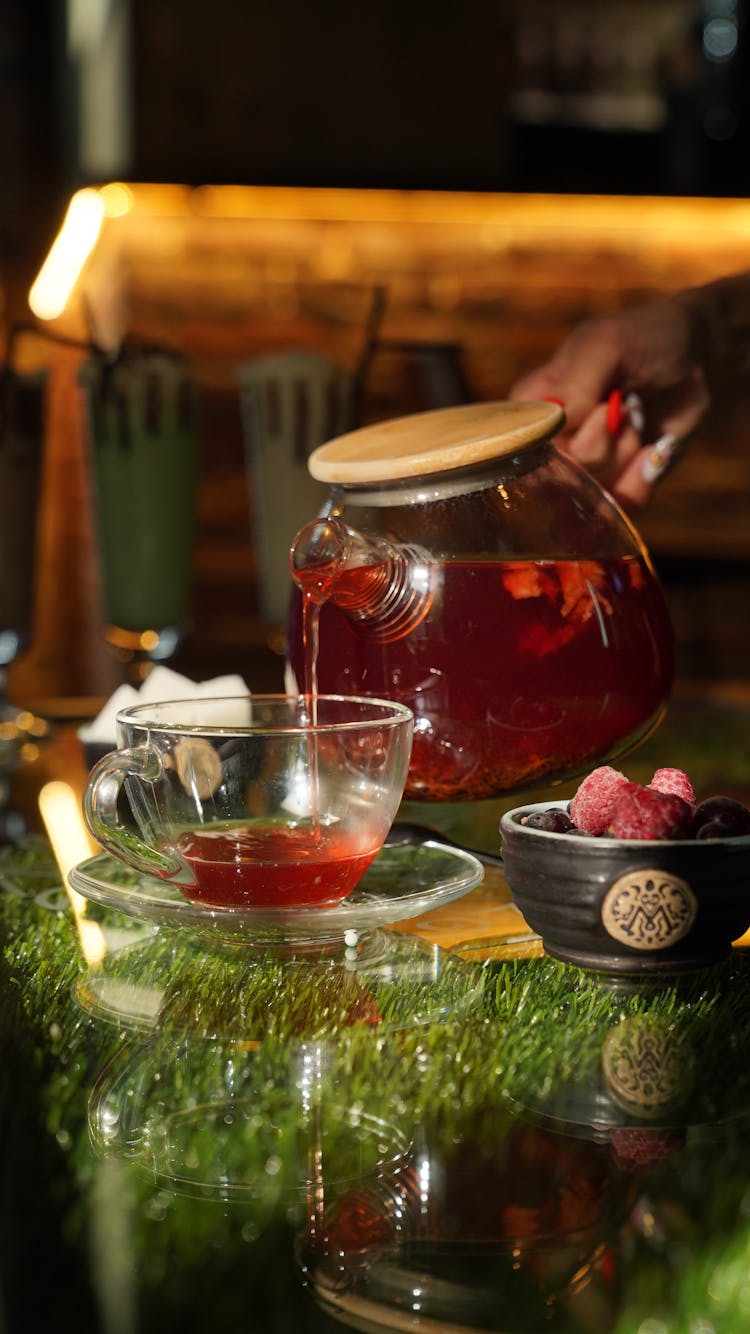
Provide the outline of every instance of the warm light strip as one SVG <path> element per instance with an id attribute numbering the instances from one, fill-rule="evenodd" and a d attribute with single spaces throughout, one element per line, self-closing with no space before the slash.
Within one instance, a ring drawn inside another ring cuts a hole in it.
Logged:
<path id="1" fill-rule="evenodd" d="M 276 221 L 407 227 L 410 236 L 414 227 L 450 227 L 476 238 L 477 248 L 511 246 L 520 237 L 526 245 L 550 243 L 577 248 L 615 236 L 625 237 L 628 245 L 678 244 L 690 251 L 705 252 L 707 234 L 713 246 L 750 241 L 750 201 L 736 198 L 532 194 L 222 185 L 196 187 L 159 183 L 124 184 L 115 181 L 74 193 L 62 226 L 29 292 L 29 306 L 40 320 L 54 320 L 64 313 L 90 255 L 96 248 L 105 219 L 113 219 L 117 238 L 119 221 L 129 214 L 123 236 L 130 245 L 144 245 L 159 222 L 224 221 L 228 223 Z M 137 226 L 126 230 L 131 219 Z"/>
<path id="2" fill-rule="evenodd" d="M 86 831 L 76 794 L 69 784 L 61 781 L 51 781 L 41 789 L 38 800 L 41 815 L 71 904 L 84 958 L 89 965 L 95 965 L 102 962 L 107 952 L 106 940 L 98 923 L 85 920 L 87 900 L 70 886 L 68 876 L 73 867 L 92 855 L 93 850 Z"/>
<path id="3" fill-rule="evenodd" d="M 79 191 L 72 197 L 63 223 L 29 292 L 29 305 L 34 315 L 41 320 L 53 320 L 62 314 L 83 268 L 97 241 L 106 211 L 105 202 L 100 191 L 88 188 Z"/>
<path id="4" fill-rule="evenodd" d="M 204 186 L 193 189 L 191 211 L 199 216 L 241 219 L 280 219 L 413 224 L 502 225 L 544 232 L 630 231 L 684 232 L 699 231 L 704 245 L 703 227 L 710 226 L 722 235 L 750 236 L 750 203 L 743 199 L 723 198 L 593 195 L 567 195 L 388 190 L 234 186 Z M 135 186 L 136 203 L 140 187 Z"/>

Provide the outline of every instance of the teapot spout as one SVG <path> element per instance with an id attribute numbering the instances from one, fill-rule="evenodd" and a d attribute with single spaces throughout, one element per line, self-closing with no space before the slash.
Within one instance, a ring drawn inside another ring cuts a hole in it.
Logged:
<path id="1" fill-rule="evenodd" d="M 368 539 L 336 518 L 318 518 L 305 525 L 297 534 L 290 549 L 290 568 L 293 579 L 310 600 L 319 604 L 329 600 L 348 606 L 355 593 L 353 576 L 358 569 L 376 573 L 388 562 L 390 554 L 388 544 Z"/>
<path id="2" fill-rule="evenodd" d="M 390 642 L 412 631 L 426 616 L 434 594 L 434 564 L 427 551 L 412 545 L 395 545 L 381 538 L 368 538 L 334 517 L 314 519 L 297 533 L 290 550 L 290 571 L 294 581 L 308 600 L 318 605 L 331 601 L 381 642 Z"/>

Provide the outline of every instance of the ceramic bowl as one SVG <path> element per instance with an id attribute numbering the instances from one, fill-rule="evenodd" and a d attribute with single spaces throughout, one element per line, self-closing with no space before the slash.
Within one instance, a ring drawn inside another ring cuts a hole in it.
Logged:
<path id="1" fill-rule="evenodd" d="M 716 963 L 729 955 L 732 945 L 750 926 L 750 835 L 716 840 L 630 840 L 548 832 L 523 825 L 523 817 L 551 806 L 567 809 L 567 801 L 527 805 L 507 811 L 500 821 L 504 870 L 514 901 L 530 927 L 539 934 L 547 954 L 580 967 L 613 973 L 651 974 L 683 971 Z"/>

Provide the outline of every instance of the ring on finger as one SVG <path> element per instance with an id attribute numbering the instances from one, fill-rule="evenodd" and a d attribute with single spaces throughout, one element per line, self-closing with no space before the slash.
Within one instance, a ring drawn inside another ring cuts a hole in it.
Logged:
<path id="1" fill-rule="evenodd" d="M 640 434 L 644 431 L 645 419 L 643 404 L 641 397 L 635 392 L 631 391 L 623 398 L 623 409 L 630 422 L 631 427 Z"/>

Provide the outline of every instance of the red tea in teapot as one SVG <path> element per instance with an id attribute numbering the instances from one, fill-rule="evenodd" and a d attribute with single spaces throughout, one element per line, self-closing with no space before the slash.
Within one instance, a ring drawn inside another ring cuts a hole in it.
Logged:
<path id="1" fill-rule="evenodd" d="M 364 694 L 397 700 L 413 709 L 415 724 L 412 758 L 405 793 L 411 799 L 437 801 L 485 798 L 537 782 L 577 773 L 596 760 L 622 753 L 649 732 L 661 715 L 671 687 L 673 671 L 673 634 L 663 593 L 647 563 L 639 554 L 593 560 L 449 561 L 432 565 L 433 590 L 428 614 L 386 645 L 370 631 L 367 619 L 355 620 L 342 609 L 347 577 L 359 584 L 350 601 L 356 605 L 369 572 L 361 566 L 341 575 L 335 603 L 305 594 L 305 570 L 297 572 L 290 627 L 290 665 L 301 688 L 336 694 Z M 320 619 L 317 627 L 301 624 L 305 616 Z M 372 579 L 381 579 L 380 569 L 372 567 Z"/>

